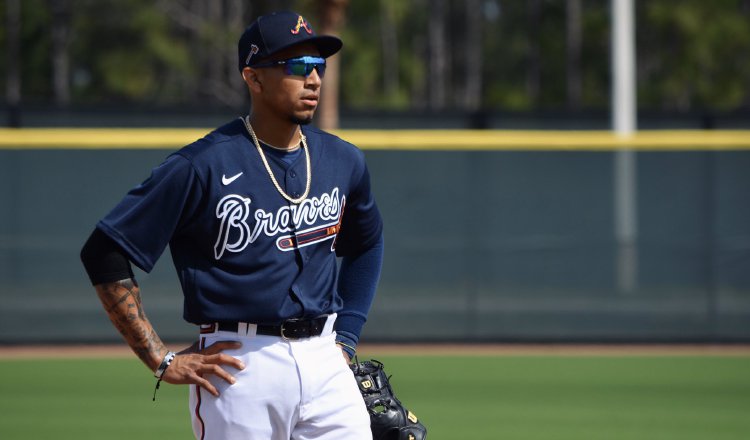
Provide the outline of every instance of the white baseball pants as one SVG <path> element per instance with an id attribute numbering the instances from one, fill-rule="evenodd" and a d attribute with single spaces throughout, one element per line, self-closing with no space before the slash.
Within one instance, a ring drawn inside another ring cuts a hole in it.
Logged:
<path id="1" fill-rule="evenodd" d="M 240 341 L 242 345 L 241 349 L 224 351 L 244 362 L 245 369 L 241 371 L 224 366 L 238 381 L 232 385 L 212 375 L 206 377 L 220 392 L 218 399 L 196 385 L 190 388 L 190 403 L 193 431 L 198 440 L 371 440 L 370 420 L 353 375 L 336 344 L 333 330 L 334 314 L 328 320 L 321 336 L 298 340 L 286 341 L 279 337 L 256 335 L 254 325 L 249 324 L 247 334 L 221 331 L 201 335 L 201 344 L 203 348 L 219 341 Z"/>

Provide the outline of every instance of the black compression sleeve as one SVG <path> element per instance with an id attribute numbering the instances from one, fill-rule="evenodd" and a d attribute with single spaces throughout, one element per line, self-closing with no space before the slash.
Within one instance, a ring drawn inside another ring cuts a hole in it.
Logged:
<path id="1" fill-rule="evenodd" d="M 133 278 L 134 276 L 130 262 L 127 256 L 117 244 L 104 233 L 97 228 L 92 233 L 87 241 L 82 248 L 80 256 L 85 269 L 93 285 L 118 281 L 125 279 Z"/>

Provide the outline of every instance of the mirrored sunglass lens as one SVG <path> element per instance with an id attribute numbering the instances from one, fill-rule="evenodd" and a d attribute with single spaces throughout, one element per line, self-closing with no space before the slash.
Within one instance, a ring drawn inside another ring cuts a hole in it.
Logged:
<path id="1" fill-rule="evenodd" d="M 289 63 L 285 66 L 287 66 L 287 73 L 291 75 L 307 76 L 311 73 L 312 69 L 312 65 L 309 65 L 305 63 Z"/>
<path id="2" fill-rule="evenodd" d="M 326 66 L 325 64 L 317 64 L 313 66 L 317 69 L 319 77 L 322 78 L 323 78 L 325 74 L 325 70 Z"/>
<path id="3" fill-rule="evenodd" d="M 318 71 L 318 75 L 322 78 L 325 73 L 325 59 L 317 59 L 307 60 L 299 59 L 297 60 L 289 60 L 286 64 L 286 73 L 290 75 L 309 76 L 316 67 Z"/>

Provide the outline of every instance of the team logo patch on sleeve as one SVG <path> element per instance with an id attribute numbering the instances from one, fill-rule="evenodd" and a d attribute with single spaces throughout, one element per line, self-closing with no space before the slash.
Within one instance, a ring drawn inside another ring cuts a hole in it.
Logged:
<path id="1" fill-rule="evenodd" d="M 259 52 L 259 48 L 256 44 L 251 44 L 251 49 L 248 54 L 246 58 L 245 63 L 247 65 L 249 64 L 252 57 Z"/>

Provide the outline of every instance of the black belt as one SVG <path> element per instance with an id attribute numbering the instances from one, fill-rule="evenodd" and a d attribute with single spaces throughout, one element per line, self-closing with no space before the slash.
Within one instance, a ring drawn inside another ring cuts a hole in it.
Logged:
<path id="1" fill-rule="evenodd" d="M 329 316 L 321 316 L 321 317 L 309 319 L 292 319 L 285 321 L 280 325 L 257 325 L 256 334 L 270 336 L 276 336 L 285 339 L 299 339 L 312 337 L 321 335 Z M 201 333 L 211 333 L 217 330 L 222 331 L 237 332 L 241 332 L 240 328 L 245 325 L 238 322 L 219 322 L 215 324 L 201 325 Z"/>

